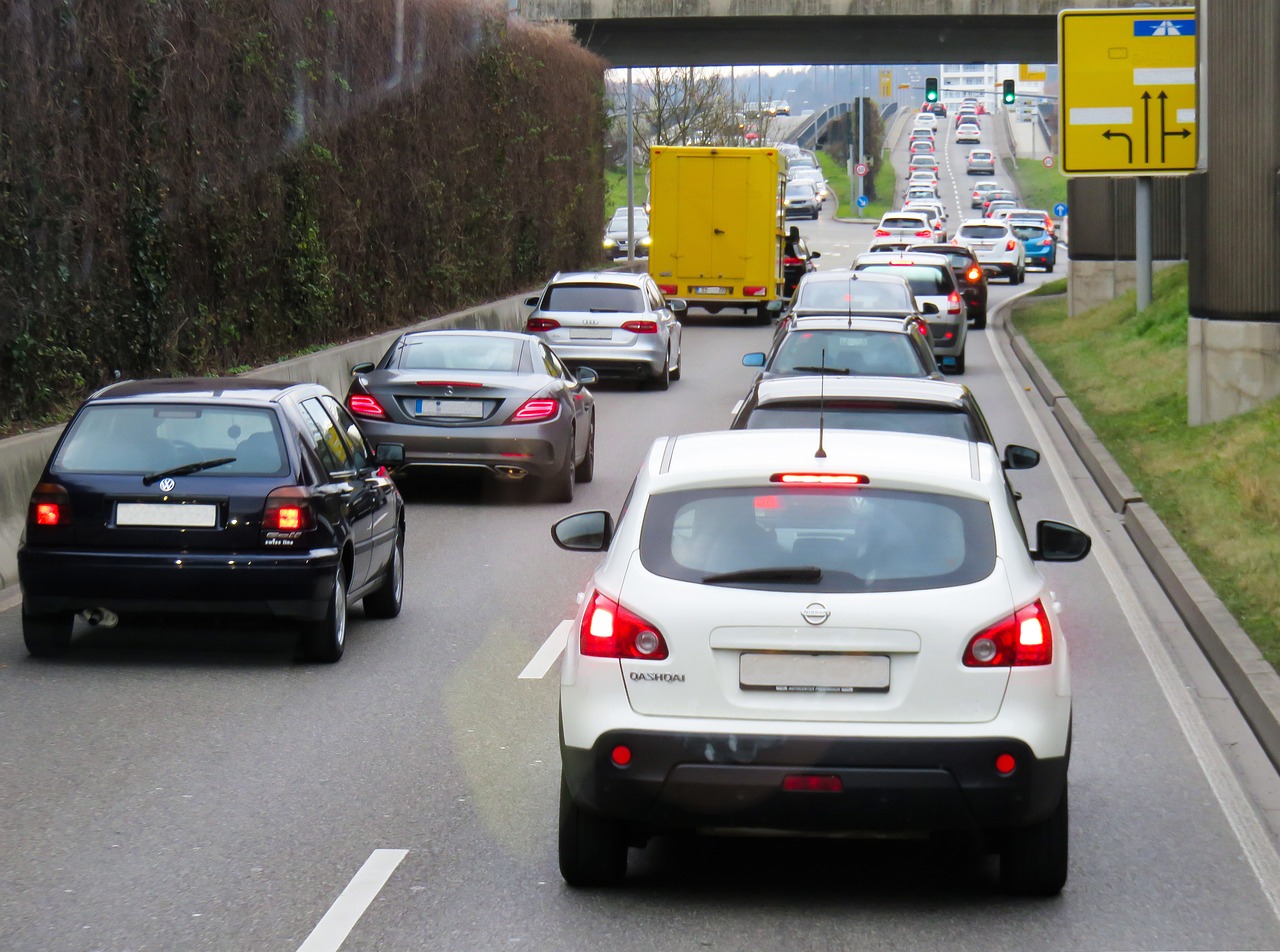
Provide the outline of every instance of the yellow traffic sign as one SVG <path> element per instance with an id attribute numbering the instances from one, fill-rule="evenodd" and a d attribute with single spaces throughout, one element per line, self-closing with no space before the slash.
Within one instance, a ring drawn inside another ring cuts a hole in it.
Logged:
<path id="1" fill-rule="evenodd" d="M 1041 82 L 1047 80 L 1047 68 L 1046 64 L 1019 64 L 1019 82 Z"/>
<path id="2" fill-rule="evenodd" d="M 881 69 L 879 74 L 880 86 L 880 95 L 883 99 L 892 96 L 892 71 L 889 69 Z"/>
<path id="3" fill-rule="evenodd" d="M 1098 174 L 1116 176 L 1188 173 L 1196 169 L 1198 151 L 1196 21 L 1192 7 L 1113 10 L 1066 9 L 1059 13 L 1059 55 L 1060 73 L 1059 136 L 1061 169 L 1068 175 Z"/>

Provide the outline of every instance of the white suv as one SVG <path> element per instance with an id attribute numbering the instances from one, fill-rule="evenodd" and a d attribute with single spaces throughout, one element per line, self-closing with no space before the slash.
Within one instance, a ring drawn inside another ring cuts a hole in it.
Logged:
<path id="1" fill-rule="evenodd" d="M 556 523 L 552 533 L 563 549 L 607 552 L 585 587 L 562 660 L 559 863 L 565 881 L 575 886 L 612 885 L 624 878 L 629 847 L 666 832 L 753 829 L 847 834 L 973 831 L 1001 860 L 1001 882 L 1010 892 L 1056 894 L 1066 880 L 1071 699 L 1067 646 L 1053 599 L 1033 560 L 1075 561 L 1089 552 L 1089 536 L 1064 523 L 1039 522 L 1031 552 L 999 459 L 991 445 L 937 436 L 847 430 L 769 429 L 662 437 L 651 447 L 616 524 L 606 511 L 580 513 Z"/>
<path id="2" fill-rule="evenodd" d="M 1025 278 L 1025 245 L 1015 234 L 1007 222 L 1000 220 L 983 218 L 966 220 L 959 225 L 951 243 L 971 248 L 986 272 L 1005 276 L 1011 284 L 1021 284 Z"/>

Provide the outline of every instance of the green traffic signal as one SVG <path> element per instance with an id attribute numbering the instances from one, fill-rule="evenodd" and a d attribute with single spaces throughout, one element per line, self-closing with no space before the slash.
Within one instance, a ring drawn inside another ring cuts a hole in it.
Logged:
<path id="1" fill-rule="evenodd" d="M 935 77 L 928 77 L 925 81 L 925 98 L 927 102 L 932 103 L 937 102 L 939 98 L 938 79 Z"/>
<path id="2" fill-rule="evenodd" d="M 1014 79 L 1007 79 L 1003 81 L 1002 100 L 1004 104 L 1009 105 L 1014 104 L 1016 100 L 1015 83 Z"/>

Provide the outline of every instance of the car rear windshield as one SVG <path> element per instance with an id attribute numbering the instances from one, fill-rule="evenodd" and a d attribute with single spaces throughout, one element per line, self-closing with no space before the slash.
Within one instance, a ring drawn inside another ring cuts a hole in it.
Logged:
<path id="1" fill-rule="evenodd" d="M 936 161 L 930 156 L 912 156 L 910 165 L 917 166 L 928 167 L 930 168 L 936 165 Z"/>
<path id="2" fill-rule="evenodd" d="M 823 592 L 883 592 L 933 589 L 973 583 L 991 574 L 995 561 L 995 535 L 989 506 L 984 502 L 937 493 L 884 490 L 871 487 L 827 488 L 774 487 L 688 490 L 654 495 L 648 502 L 641 534 L 640 555 L 645 568 L 658 575 L 683 581 L 757 589 Z"/>
<path id="3" fill-rule="evenodd" d="M 892 274 L 906 279 L 914 295 L 947 295 L 954 289 L 954 281 L 949 267 L 938 265 L 904 265 L 873 264 L 859 267 L 858 270 L 873 273 Z"/>
<path id="4" fill-rule="evenodd" d="M 541 306 L 542 311 L 561 312 L 630 313 L 644 311 L 642 291 L 636 286 L 591 284 L 584 285 L 559 284 L 551 287 L 544 296 Z"/>
<path id="5" fill-rule="evenodd" d="M 994 239 L 1005 237 L 1007 233 L 1004 227 L 997 225 L 965 225 L 960 228 L 958 234 L 961 238 L 978 239 Z"/>
<path id="6" fill-rule="evenodd" d="M 971 441 L 976 439 L 971 419 L 962 409 L 944 406 L 932 407 L 903 407 L 864 401 L 851 401 L 835 398 L 826 400 L 820 409 L 817 400 L 779 402 L 756 408 L 749 414 L 746 423 L 748 429 L 765 429 L 818 428 L 820 419 L 825 428 L 871 430 L 927 434 Z"/>
<path id="7" fill-rule="evenodd" d="M 789 197 L 810 197 L 815 194 L 815 190 L 812 184 L 805 182 L 794 182 L 788 184 L 786 188 L 786 195 Z"/>
<path id="8" fill-rule="evenodd" d="M 514 372 L 518 370 L 524 342 L 516 339 L 477 334 L 457 336 L 431 335 L 410 339 L 400 351 L 397 367 L 403 370 L 453 370 Z"/>
<path id="9" fill-rule="evenodd" d="M 1017 237 L 1024 240 L 1044 237 L 1047 233 L 1044 227 L 1039 225 L 1018 222 L 1012 224 L 1012 230 Z"/>
<path id="10" fill-rule="evenodd" d="M 834 281 L 806 282 L 801 286 L 794 307 L 799 310 L 830 310 L 839 313 L 859 313 L 889 311 L 909 312 L 915 309 L 905 287 L 874 281 L 861 281 L 853 279 L 848 281 Z"/>
<path id="11" fill-rule="evenodd" d="M 857 329 L 794 331 L 784 338 L 769 368 L 772 373 L 818 373 L 824 370 L 833 374 L 906 376 L 917 377 L 925 375 L 925 371 L 906 333 Z"/>
<path id="12" fill-rule="evenodd" d="M 883 219 L 881 227 L 886 229 L 907 230 L 914 230 L 928 227 L 922 219 L 913 217 L 892 217 Z"/>
<path id="13" fill-rule="evenodd" d="M 271 409 L 221 405 L 183 404 L 102 404 L 87 406 L 72 423 L 51 467 L 57 473 L 154 473 L 189 464 L 224 459 L 231 461 L 199 471 L 201 476 L 248 475 L 283 475 L 290 469 L 275 414 Z"/>

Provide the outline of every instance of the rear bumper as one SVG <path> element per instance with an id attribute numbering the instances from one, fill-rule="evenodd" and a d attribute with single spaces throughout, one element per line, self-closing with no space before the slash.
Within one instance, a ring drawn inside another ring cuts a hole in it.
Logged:
<path id="1" fill-rule="evenodd" d="M 827 832 L 929 832 L 943 830 L 995 830 L 1028 825 L 1049 816 L 1066 786 L 1069 756 L 1038 760 L 1024 741 L 1003 737 L 954 739 L 752 736 L 615 731 L 602 734 L 590 750 L 561 746 L 564 777 L 575 802 L 589 810 L 634 824 L 651 832 L 708 828 L 732 828 Z M 798 775 L 819 777 L 840 787 L 836 792 L 802 792 L 783 790 L 784 779 Z M 1007 777 L 997 773 L 996 758 L 1004 753 L 1014 756 L 1017 766 Z M 629 749 L 633 758 L 624 768 L 614 764 L 610 753 L 621 744 Z"/>
<path id="2" fill-rule="evenodd" d="M 500 475 L 510 475 L 504 469 L 515 469 L 536 477 L 549 477 L 560 471 L 566 455 L 571 452 L 568 422 L 561 417 L 549 422 L 498 427 L 461 426 L 435 427 L 380 423 L 361 418 L 361 426 L 371 444 L 398 443 L 405 447 L 405 461 L 396 471 L 426 468 L 478 468 Z"/>
<path id="3" fill-rule="evenodd" d="M 642 377 L 655 376 L 661 372 L 667 353 L 667 337 L 662 334 L 639 335 L 635 343 L 623 346 L 607 344 L 585 345 L 545 338 L 560 359 L 571 368 L 590 367 L 603 377 L 610 376 Z"/>

